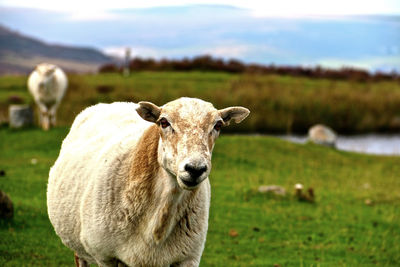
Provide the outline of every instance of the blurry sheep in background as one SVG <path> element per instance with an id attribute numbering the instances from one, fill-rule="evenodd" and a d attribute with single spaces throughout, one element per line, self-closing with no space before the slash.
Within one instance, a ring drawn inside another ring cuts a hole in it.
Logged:
<path id="1" fill-rule="evenodd" d="M 46 63 L 42 63 L 37 65 L 34 71 L 30 75 L 28 79 L 28 88 L 39 108 L 39 123 L 44 130 L 49 130 L 50 126 L 55 126 L 56 122 L 56 111 L 66 91 L 68 82 L 66 75 L 60 68 L 54 65 Z"/>

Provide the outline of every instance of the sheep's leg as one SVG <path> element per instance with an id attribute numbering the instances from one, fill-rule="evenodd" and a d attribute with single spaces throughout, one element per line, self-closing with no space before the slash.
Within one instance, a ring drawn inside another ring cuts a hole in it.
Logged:
<path id="1" fill-rule="evenodd" d="M 54 107 L 50 108 L 49 112 L 50 120 L 50 125 L 54 127 L 56 123 L 56 112 L 57 106 L 52 106 Z"/>
<path id="2" fill-rule="evenodd" d="M 177 267 L 198 267 L 199 265 L 199 259 L 195 259 L 191 258 L 192 259 L 189 259 L 179 263 L 175 263 L 170 266 Z"/>
<path id="3" fill-rule="evenodd" d="M 38 122 L 41 127 L 42 125 L 42 119 L 43 115 L 42 114 L 46 111 L 46 107 L 43 105 L 37 102 L 36 103 L 38 107 Z"/>
<path id="4" fill-rule="evenodd" d="M 100 261 L 101 260 L 95 260 L 97 261 L 97 265 L 101 267 L 128 267 L 128 266 L 119 260 L 115 258 L 107 258 L 109 259 L 104 259 Z"/>
<path id="5" fill-rule="evenodd" d="M 75 261 L 76 267 L 89 267 L 89 264 L 84 260 L 79 258 L 75 252 Z"/>
<path id="6" fill-rule="evenodd" d="M 127 264 L 126 266 L 123 262 L 119 261 L 117 263 L 117 267 L 127 267 Z"/>
<path id="7" fill-rule="evenodd" d="M 39 123 L 44 130 L 48 130 L 50 127 L 50 123 L 49 114 L 48 110 L 46 106 L 40 103 L 38 103 L 39 111 L 40 112 L 39 117 Z"/>
<path id="8" fill-rule="evenodd" d="M 50 117 L 48 113 L 49 112 L 44 112 L 46 113 L 42 113 L 42 118 L 41 125 L 43 129 L 47 131 L 48 129 L 49 131 L 50 125 Z"/>

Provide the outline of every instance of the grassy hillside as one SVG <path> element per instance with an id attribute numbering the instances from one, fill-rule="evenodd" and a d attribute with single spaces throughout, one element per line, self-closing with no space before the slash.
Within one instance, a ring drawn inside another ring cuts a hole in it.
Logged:
<path id="1" fill-rule="evenodd" d="M 69 75 L 70 85 L 66 96 L 60 107 L 59 114 L 59 122 L 63 125 L 70 125 L 73 119 L 84 107 L 101 102 L 149 100 L 161 105 L 173 99 L 183 96 L 198 97 L 212 102 L 216 107 L 221 108 L 233 105 L 243 105 L 251 110 L 251 116 L 243 123 L 232 129 L 236 131 L 249 132 L 292 132 L 305 133 L 310 126 L 319 123 L 327 124 L 340 133 L 355 133 L 377 131 L 400 131 L 400 85 L 398 81 L 371 81 L 367 82 L 345 81 L 339 81 L 323 79 L 314 80 L 309 78 L 269 75 L 234 74 L 205 72 L 137 72 L 126 78 L 118 74 L 80 75 Z M 25 86 L 27 77 L 21 76 L 2 76 L 0 80 L 0 117 L 5 115 L 8 104 L 19 100 L 28 103 L 33 103 Z"/>
<path id="2" fill-rule="evenodd" d="M 400 178 L 399 157 L 382 157 L 343 152 L 313 145 L 298 145 L 272 138 L 222 135 L 217 142 L 213 157 L 213 169 L 211 173 L 212 195 L 208 236 L 201 266 L 295 266 L 400 266 Z M 45 132 L 35 129 L 16 131 L 0 128 L 0 169 L 5 170 L 6 175 L 0 178 L 0 188 L 11 196 L 15 205 L 15 219 L 10 222 L 0 221 L 0 266 L 73 266 L 73 253 L 64 247 L 53 231 L 47 217 L 45 196 L 48 172 L 58 154 L 61 142 L 67 132 L 67 128 L 58 128 Z M 306 187 L 313 187 L 316 195 L 316 203 L 298 202 L 292 194 L 294 183 L 302 183 Z M 279 197 L 257 193 L 257 187 L 266 184 L 278 184 L 288 189 L 288 197 Z M 95 77 L 87 82 L 95 83 Z M 223 79 L 236 79 L 228 76 Z"/>

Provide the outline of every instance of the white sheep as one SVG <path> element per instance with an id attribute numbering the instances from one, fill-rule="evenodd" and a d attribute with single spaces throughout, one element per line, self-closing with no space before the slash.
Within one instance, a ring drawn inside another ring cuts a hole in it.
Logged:
<path id="1" fill-rule="evenodd" d="M 231 119 L 238 123 L 248 116 L 249 111 L 242 107 L 232 107 L 220 110 L 215 109 L 211 103 L 192 98 L 181 98 L 159 107 L 149 102 L 100 104 L 88 108 L 77 116 L 68 135 L 63 142 L 59 156 L 50 172 L 47 195 L 48 214 L 57 234 L 65 245 L 75 251 L 77 266 L 87 266 L 89 262 L 103 266 L 198 266 L 204 246 L 207 232 L 210 200 L 210 185 L 208 179 L 211 168 L 211 153 L 222 126 L 228 125 Z"/>
<path id="2" fill-rule="evenodd" d="M 335 148 L 336 147 L 337 135 L 332 129 L 327 126 L 320 124 L 318 124 L 311 127 L 308 132 L 308 140 L 316 144 L 322 145 Z"/>
<path id="3" fill-rule="evenodd" d="M 29 91 L 32 95 L 39 108 L 39 123 L 43 129 L 47 130 L 56 123 L 56 111 L 66 91 L 68 82 L 65 73 L 58 67 L 54 65 L 46 63 L 42 63 L 37 65 L 34 71 L 30 75 L 27 82 Z"/>

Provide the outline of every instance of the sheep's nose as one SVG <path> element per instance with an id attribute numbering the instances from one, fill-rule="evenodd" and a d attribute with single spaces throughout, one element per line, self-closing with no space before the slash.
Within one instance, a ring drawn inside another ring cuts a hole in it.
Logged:
<path id="1" fill-rule="evenodd" d="M 195 179 L 199 177 L 205 172 L 207 171 L 207 167 L 206 165 L 196 166 L 190 164 L 186 164 L 184 167 L 185 171 L 186 171 L 190 174 L 191 178 L 193 178 Z"/>

